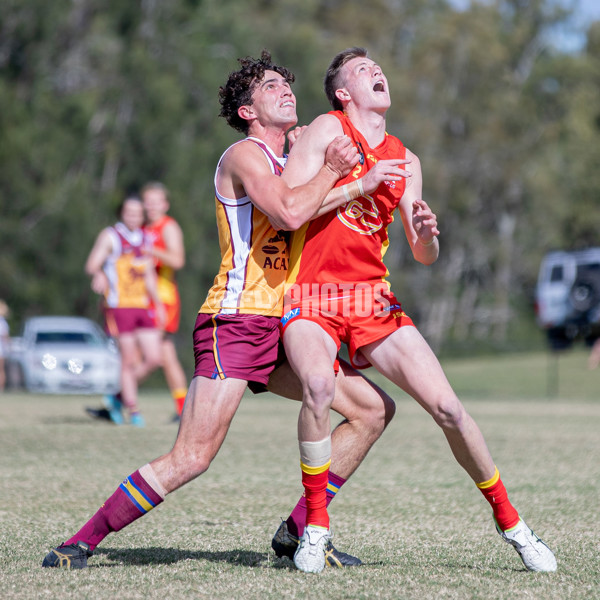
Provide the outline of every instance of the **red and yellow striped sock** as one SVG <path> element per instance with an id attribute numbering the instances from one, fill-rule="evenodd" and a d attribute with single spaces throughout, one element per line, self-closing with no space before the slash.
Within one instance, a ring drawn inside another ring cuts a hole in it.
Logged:
<path id="1" fill-rule="evenodd" d="M 287 520 L 288 530 L 291 534 L 297 537 L 301 537 L 304 531 L 306 521 L 307 507 L 305 497 L 303 493 Z M 338 491 L 344 484 L 347 480 L 329 470 L 328 474 L 327 497 L 327 507 L 330 503 L 334 499 Z"/>
<path id="2" fill-rule="evenodd" d="M 502 531 L 505 531 L 515 526 L 519 522 L 519 517 L 518 513 L 509 500 L 508 495 L 497 468 L 495 468 L 495 472 L 492 478 L 476 485 L 490 504 L 492 508 L 495 520 Z"/>
<path id="3" fill-rule="evenodd" d="M 177 389 L 173 389 L 171 392 L 175 405 L 177 415 L 180 416 L 183 410 L 187 392 L 187 388 L 179 388 Z"/>
<path id="4" fill-rule="evenodd" d="M 310 467 L 301 462 L 302 476 L 302 481 L 305 491 L 305 498 L 307 511 L 306 518 L 306 525 L 313 525 L 329 529 L 329 518 L 327 510 L 327 490 L 330 460 L 326 464 L 318 467 Z"/>

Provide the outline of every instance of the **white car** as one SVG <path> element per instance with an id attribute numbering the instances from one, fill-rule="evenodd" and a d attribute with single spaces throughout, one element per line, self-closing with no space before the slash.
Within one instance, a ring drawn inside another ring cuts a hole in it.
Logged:
<path id="1" fill-rule="evenodd" d="M 114 394 L 120 390 L 120 355 L 117 347 L 113 340 L 107 337 L 99 326 L 88 318 L 65 316 L 41 316 L 28 318 L 25 322 L 22 337 L 13 339 L 11 346 L 11 360 L 19 366 L 26 389 L 32 392 L 54 394 Z"/>
<path id="2" fill-rule="evenodd" d="M 600 334 L 600 247 L 576 251 L 557 251 L 548 253 L 541 262 L 536 289 L 536 311 L 538 324 L 547 331 L 549 342 L 554 349 L 566 348 L 578 337 L 582 338 L 590 345 Z"/>

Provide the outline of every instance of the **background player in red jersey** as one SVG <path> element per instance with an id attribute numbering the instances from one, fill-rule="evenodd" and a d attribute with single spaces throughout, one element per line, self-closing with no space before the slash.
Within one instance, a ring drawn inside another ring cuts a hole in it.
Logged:
<path id="1" fill-rule="evenodd" d="M 436 357 L 389 289 L 383 257 L 388 244 L 387 228 L 397 207 L 415 260 L 427 265 L 435 261 L 439 253 L 437 219 L 422 197 L 422 177 L 418 158 L 386 131 L 386 113 L 390 106 L 389 85 L 380 67 L 360 48 L 349 49 L 335 56 L 327 72 L 324 89 L 335 111 L 316 118 L 292 149 L 283 177 L 293 186 L 302 184 L 322 162 L 326 146 L 343 132 L 352 138 L 362 158 L 351 174 L 338 182 L 348 199 L 347 205 L 311 221 L 293 235 L 290 265 L 290 309 L 282 319 L 284 343 L 289 362 L 303 383 L 304 396 L 298 425 L 300 448 L 313 461 L 302 470 L 308 505 L 307 526 L 294 560 L 299 569 L 318 572 L 324 563 L 323 552 L 329 536 L 325 494 L 330 442 L 329 410 L 335 391 L 334 361 L 341 342 L 347 343 L 354 365 L 372 365 L 420 403 L 441 428 L 454 455 L 492 506 L 497 529 L 504 540 L 514 546 L 529 571 L 554 571 L 557 563 L 552 552 L 525 524 L 508 499 L 507 493 L 478 426 L 465 410 L 447 380 Z M 408 160 L 411 174 L 404 182 L 387 178 L 372 192 L 367 183 L 372 175 L 394 167 L 394 159 Z"/>
<path id="2" fill-rule="evenodd" d="M 187 379 L 178 357 L 174 339 L 180 325 L 181 303 L 176 278 L 176 271 L 182 269 L 185 263 L 185 254 L 182 230 L 177 221 L 167 214 L 170 207 L 168 190 L 161 182 L 148 182 L 140 192 L 146 215 L 146 223 L 144 228 L 152 244 L 149 251 L 154 260 L 156 266 L 158 294 L 165 308 L 166 318 L 162 343 L 162 365 L 167 383 L 175 404 L 176 416 L 181 416 L 187 390 Z"/>
<path id="3" fill-rule="evenodd" d="M 106 329 L 118 342 L 121 354 L 121 388 L 119 408 L 111 412 L 111 419 L 118 424 L 123 422 L 120 407 L 121 403 L 128 409 L 132 425 L 143 427 L 145 423 L 138 406 L 138 383 L 161 364 L 160 342 L 162 335 L 161 326 L 165 319 L 164 310 L 157 293 L 156 276 L 154 266 L 147 257 L 149 242 L 143 231 L 144 211 L 141 199 L 130 195 L 123 202 L 119 212 L 121 221 L 114 226 L 104 229 L 97 238 L 86 262 L 85 270 L 92 278 L 91 286 L 94 292 L 104 295 Z M 158 317 L 158 326 L 149 309 L 152 302 Z"/>

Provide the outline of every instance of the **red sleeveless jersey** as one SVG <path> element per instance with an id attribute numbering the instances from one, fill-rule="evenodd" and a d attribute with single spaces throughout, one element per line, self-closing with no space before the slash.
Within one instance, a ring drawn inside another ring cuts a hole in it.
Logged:
<path id="1" fill-rule="evenodd" d="M 159 260 L 155 259 L 156 270 L 157 274 L 157 289 L 158 295 L 166 310 L 167 316 L 166 322 L 164 325 L 166 331 L 172 333 L 176 333 L 179 327 L 181 309 L 179 292 L 176 280 L 176 273 L 174 269 L 164 264 Z M 165 226 L 176 221 L 168 215 L 164 215 L 160 220 L 153 224 L 145 224 L 144 230 L 150 241 L 153 247 L 163 250 L 167 249 L 164 237 L 164 230 Z"/>
<path id="2" fill-rule="evenodd" d="M 164 251 L 166 248 L 163 231 L 165 226 L 175 221 L 172 217 L 165 215 L 160 220 L 153 224 L 147 224 L 144 226 L 144 230 L 150 239 L 153 246 Z M 158 276 L 173 282 L 175 281 L 175 273 L 173 269 L 161 263 L 161 260 L 155 259 L 156 268 Z"/>
<path id="3" fill-rule="evenodd" d="M 368 283 L 373 285 L 385 281 L 388 272 L 383 262 L 383 257 L 389 244 L 387 228 L 393 220 L 393 212 L 398 206 L 405 189 L 405 180 L 381 183 L 374 193 L 356 198 L 343 206 L 307 223 L 292 235 L 290 265 L 288 273 L 288 285 L 308 283 Z M 399 139 L 386 133 L 384 141 L 374 149 L 370 147 L 360 132 L 354 127 L 349 118 L 340 111 L 329 112 L 340 120 L 345 134 L 352 139 L 360 154 L 360 161 L 347 177 L 338 181 L 336 187 L 349 183 L 361 177 L 381 159 L 404 159 L 406 154 L 405 147 Z"/>

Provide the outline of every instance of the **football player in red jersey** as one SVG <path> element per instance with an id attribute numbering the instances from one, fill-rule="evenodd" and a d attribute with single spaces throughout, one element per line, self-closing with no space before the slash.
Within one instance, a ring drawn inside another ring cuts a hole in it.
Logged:
<path id="1" fill-rule="evenodd" d="M 288 359 L 303 384 L 304 396 L 298 426 L 304 486 L 308 508 L 305 533 L 293 561 L 304 571 L 320 571 L 330 530 L 326 504 L 327 473 L 331 454 L 329 412 L 335 389 L 335 359 L 341 343 L 347 343 L 354 366 L 373 366 L 416 400 L 439 424 L 455 457 L 492 506 L 496 527 L 504 540 L 515 547 L 527 569 L 535 571 L 556 571 L 556 560 L 550 549 L 527 527 L 511 503 L 479 427 L 464 408 L 448 382 L 436 356 L 407 315 L 385 281 L 387 271 L 382 260 L 388 245 L 387 228 L 397 207 L 413 257 L 427 266 L 437 260 L 439 251 L 437 218 L 422 197 L 422 179 L 419 159 L 386 131 L 386 114 L 391 105 L 387 78 L 363 48 L 351 48 L 336 55 L 325 76 L 325 91 L 334 110 L 313 120 L 292 149 L 283 177 L 293 186 L 303 184 L 322 163 L 325 148 L 337 135 L 348 134 L 360 154 L 360 162 L 351 173 L 336 184 L 348 199 L 346 205 L 310 221 L 292 235 L 287 313 L 282 318 L 283 339 Z M 388 177 L 371 192 L 370 178 L 397 167 L 402 160 L 411 174 L 405 180 Z"/>
<path id="2" fill-rule="evenodd" d="M 181 415 L 187 391 L 187 379 L 178 357 L 174 339 L 180 325 L 181 303 L 176 278 L 176 272 L 184 267 L 185 255 L 182 230 L 177 221 L 167 214 L 170 207 L 168 190 L 165 185 L 159 182 L 148 182 L 140 192 L 146 215 L 146 223 L 144 228 L 152 244 L 149 251 L 156 264 L 158 294 L 165 308 L 166 318 L 162 343 L 162 366 L 169 389 L 173 398 L 177 417 Z"/>

